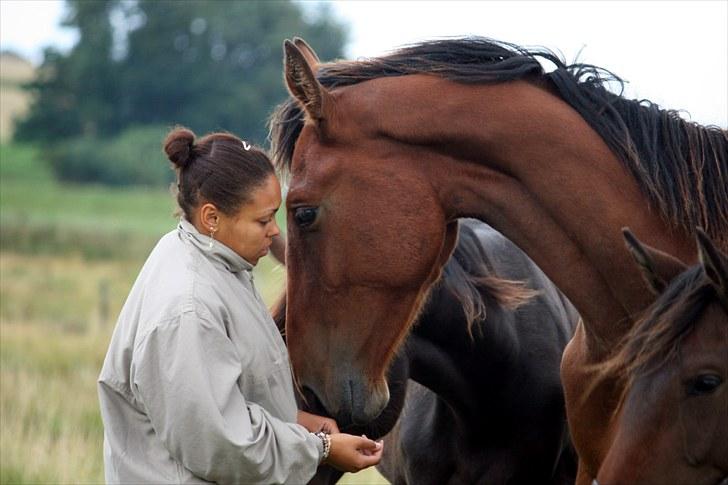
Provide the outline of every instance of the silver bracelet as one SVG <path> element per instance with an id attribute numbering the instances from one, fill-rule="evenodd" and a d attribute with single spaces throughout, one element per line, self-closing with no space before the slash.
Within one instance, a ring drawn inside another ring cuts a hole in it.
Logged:
<path id="1" fill-rule="evenodd" d="M 329 435 L 320 431 L 313 434 L 322 440 L 323 448 L 323 456 L 321 462 L 323 463 L 328 457 L 330 453 L 331 443 L 331 439 Z"/>

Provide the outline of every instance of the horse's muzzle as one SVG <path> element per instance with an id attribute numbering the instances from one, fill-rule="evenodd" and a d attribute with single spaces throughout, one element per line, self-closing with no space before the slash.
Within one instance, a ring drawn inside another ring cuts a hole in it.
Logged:
<path id="1" fill-rule="evenodd" d="M 379 416 L 381 412 L 387 405 L 389 398 L 389 391 L 386 382 L 383 387 L 383 391 L 376 389 L 372 389 L 367 386 L 360 380 L 355 380 L 349 379 L 347 382 L 348 392 L 344 398 L 345 406 L 350 414 L 352 424 L 357 425 L 365 425 L 370 423 Z"/>

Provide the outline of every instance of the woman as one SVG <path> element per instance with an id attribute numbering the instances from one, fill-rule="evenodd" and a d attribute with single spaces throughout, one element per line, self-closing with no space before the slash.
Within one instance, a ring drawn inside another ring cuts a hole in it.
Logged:
<path id="1" fill-rule="evenodd" d="M 159 482 L 306 483 L 323 461 L 344 471 L 356 471 L 380 462 L 382 443 L 338 432 L 334 421 L 297 411 L 287 350 L 253 282 L 252 269 L 280 232 L 273 217 L 281 202 L 280 189 L 272 165 L 264 153 L 227 133 L 214 133 L 197 141 L 188 129 L 176 128 L 166 137 L 165 152 L 176 167 L 178 186 L 177 200 L 182 214 L 178 227 L 160 240 L 145 263 L 122 310 L 98 382 L 101 410 L 105 429 L 104 452 L 106 482 Z"/>

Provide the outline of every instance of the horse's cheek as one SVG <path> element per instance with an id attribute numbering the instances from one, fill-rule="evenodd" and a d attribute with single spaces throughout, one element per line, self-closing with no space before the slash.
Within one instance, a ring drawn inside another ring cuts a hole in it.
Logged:
<path id="1" fill-rule="evenodd" d="M 709 460 L 711 455 L 717 456 L 724 466 L 728 465 L 728 443 L 725 439 L 725 434 L 728 429 L 728 414 L 726 406 L 728 402 L 728 396 L 724 390 L 716 394 L 687 398 L 680 404 L 680 431 L 685 436 L 675 436 L 675 443 L 685 443 L 685 452 L 694 462 L 702 463 Z M 716 448 L 723 448 L 722 456 L 711 451 L 720 451 Z"/>

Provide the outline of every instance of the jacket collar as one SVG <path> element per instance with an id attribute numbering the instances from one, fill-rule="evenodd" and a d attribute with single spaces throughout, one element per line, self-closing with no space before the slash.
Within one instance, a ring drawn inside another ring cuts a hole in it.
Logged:
<path id="1" fill-rule="evenodd" d="M 211 237 L 202 234 L 188 221 L 182 216 L 178 226 L 178 231 L 183 238 L 188 240 L 202 252 L 209 260 L 220 262 L 229 271 L 233 273 L 238 273 L 242 271 L 252 271 L 253 265 L 239 255 L 227 246 L 220 242 L 215 240 L 210 248 Z"/>

